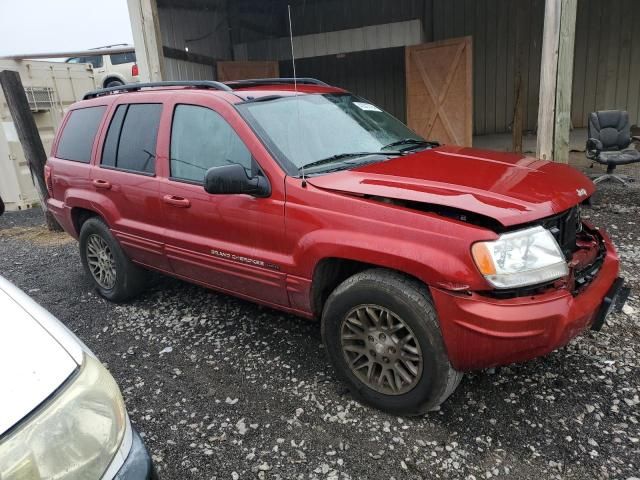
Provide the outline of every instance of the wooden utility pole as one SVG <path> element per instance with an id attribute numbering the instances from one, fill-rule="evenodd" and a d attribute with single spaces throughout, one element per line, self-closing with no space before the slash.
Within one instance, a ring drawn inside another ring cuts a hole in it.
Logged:
<path id="1" fill-rule="evenodd" d="M 61 231 L 62 229 L 47 208 L 46 200 L 49 196 L 44 176 L 44 168 L 47 156 L 28 102 L 18 71 L 4 70 L 0 73 L 0 83 L 10 112 L 26 159 L 29 165 L 41 206 L 44 212 L 47 225 L 50 230 Z"/>
<path id="2" fill-rule="evenodd" d="M 541 69 L 537 131 L 537 140 L 536 157 L 545 160 L 552 160 L 553 156 L 555 115 L 555 102 L 558 60 L 558 47 L 560 27 L 561 0 L 546 0 L 545 5 L 541 63 Z"/>
<path id="3" fill-rule="evenodd" d="M 146 82 L 162 81 L 164 78 L 164 59 L 161 34 L 160 30 L 156 0 L 127 0 L 128 6 L 137 62 L 140 70 L 141 81 Z"/>
<path id="4" fill-rule="evenodd" d="M 562 0 L 562 8 L 561 12 L 557 78 L 556 87 L 556 113 L 554 135 L 554 161 L 568 163 L 570 147 L 571 113 L 572 88 L 574 57 L 576 14 L 577 16 L 577 0 Z"/>
<path id="5" fill-rule="evenodd" d="M 568 161 L 568 153 L 572 80 L 577 0 L 545 0 L 545 17 L 543 33 L 537 136 L 537 157 L 544 160 Z"/>

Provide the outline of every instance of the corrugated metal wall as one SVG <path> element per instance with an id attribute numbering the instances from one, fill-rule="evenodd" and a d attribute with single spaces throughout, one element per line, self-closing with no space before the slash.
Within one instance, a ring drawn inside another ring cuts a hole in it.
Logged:
<path id="1" fill-rule="evenodd" d="M 510 131 L 514 106 L 514 65 L 516 53 L 516 28 L 527 41 L 523 63 L 523 78 L 526 95 L 525 108 L 525 129 L 536 130 L 538 103 L 542 33 L 544 18 L 544 0 L 521 1 L 505 0 L 433 0 L 433 41 L 465 35 L 473 35 L 474 63 L 474 134 L 487 134 Z M 572 108 L 572 122 L 574 127 L 585 127 L 588 114 L 592 111 L 606 109 L 627 109 L 633 123 L 640 123 L 640 10 L 635 0 L 578 0 Z M 525 19 L 520 25 L 515 21 L 518 17 L 517 9 L 526 9 L 521 18 Z"/>
<path id="2" fill-rule="evenodd" d="M 207 56 L 213 59 L 231 59 L 231 47 L 229 33 L 228 19 L 224 0 L 215 0 L 210 3 L 210 9 L 198 10 L 179 8 L 158 7 L 158 12 L 163 45 L 183 51 L 187 47 L 189 52 Z M 216 71 L 214 62 L 207 64 L 193 62 L 165 57 L 165 74 L 166 80 L 191 80 L 216 79 Z"/>
<path id="3" fill-rule="evenodd" d="M 214 65 L 209 65 L 177 59 L 165 57 L 165 80 L 209 80 L 216 79 L 216 69 Z"/>
<path id="4" fill-rule="evenodd" d="M 640 125 L 640 6 L 637 0 L 579 0 L 578 7 L 572 107 L 572 120 L 574 127 L 586 125 L 586 118 L 591 111 L 607 109 L 625 109 L 629 111 L 631 122 Z"/>
<path id="5" fill-rule="evenodd" d="M 542 30 L 544 18 L 544 0 L 308 0 L 301 2 L 291 1 L 294 35 L 302 35 L 417 19 L 422 20 L 425 42 L 467 35 L 473 36 L 474 66 L 474 135 L 510 131 L 514 106 L 514 66 L 517 55 L 515 41 L 517 30 L 527 42 L 522 60 L 525 94 L 525 129 L 536 130 Z M 638 0 L 578 0 L 578 11 L 572 117 L 574 127 L 584 126 L 589 112 L 596 109 L 627 108 L 634 123 L 640 123 L 640 8 L 635 8 Z M 342 60 L 334 55 L 301 60 L 301 73 L 317 76 L 367 97 L 404 119 L 404 105 L 398 106 L 398 99 L 404 99 L 404 66 L 396 61 L 397 53 L 360 52 L 348 54 Z M 226 11 L 222 0 L 201 1 L 201 5 L 216 5 L 215 13 L 162 7 L 160 11 L 163 39 L 167 45 L 183 49 L 185 38 L 205 37 L 190 44 L 194 51 L 222 59 L 230 58 L 230 41 L 224 18 Z M 286 11 L 287 0 L 235 0 L 229 3 L 232 45 L 264 39 L 274 39 L 288 35 Z M 382 66 L 369 67 L 380 58 L 392 63 L 393 72 Z M 522 22 L 517 24 L 518 11 L 523 9 Z M 363 68 L 370 73 L 371 78 L 362 74 Z"/>
<path id="6" fill-rule="evenodd" d="M 523 86 L 526 94 L 524 128 L 532 131 L 536 128 L 539 85 L 541 46 L 544 6 L 544 0 L 515 1 L 511 0 L 435 0 L 433 7 L 433 41 L 469 35 L 473 37 L 474 135 L 509 131 L 512 121 L 514 106 L 514 64 L 516 57 L 516 30 L 520 28 L 520 33 L 526 41 L 525 56 L 522 60 Z M 524 21 L 518 25 L 518 9 L 527 9 L 521 16 Z"/>
<path id="7" fill-rule="evenodd" d="M 525 129 L 534 130 L 536 126 L 544 0 L 322 0 L 314 2 L 307 2 L 292 8 L 293 29 L 296 36 L 322 32 L 352 29 L 364 26 L 420 19 L 423 27 L 423 37 L 426 42 L 469 35 L 473 36 L 474 72 L 474 135 L 508 131 L 511 125 L 514 105 L 513 80 L 516 29 L 521 29 L 521 34 L 527 41 L 525 57 L 522 61 L 524 88 L 527 93 L 525 105 Z M 402 119 L 406 117 L 405 104 L 398 105 L 396 101 L 405 97 L 404 72 L 404 57 L 393 49 L 388 49 L 394 52 L 377 56 L 372 52 L 362 52 L 358 55 L 348 54 L 341 59 L 330 56 L 304 60 L 304 72 L 353 91 L 372 100 Z M 392 60 L 393 68 L 402 71 L 387 73 L 387 66 L 369 66 L 377 57 L 394 56 L 402 61 Z M 522 25 L 516 24 L 517 10 L 525 8 Z M 249 39 L 238 34 L 234 39 L 236 44 Z M 361 65 L 371 74 L 365 81 Z M 250 58 L 261 59 L 258 48 Z M 278 15 L 272 4 L 272 15 Z M 286 4 L 284 10 L 279 14 L 286 14 Z M 392 89 L 393 93 L 387 93 L 386 89 Z M 283 62 L 280 69 L 287 68 Z M 256 42 L 255 34 L 251 39 Z M 353 58 L 354 64 L 348 62 Z"/>
<path id="8" fill-rule="evenodd" d="M 347 89 L 381 106 L 390 113 L 404 121 L 406 116 L 404 53 L 404 47 L 360 52 L 355 52 L 338 56 L 334 55 L 301 59 L 295 62 L 298 76 L 321 78 L 328 83 Z M 293 76 L 291 61 L 280 61 L 281 76 Z"/>

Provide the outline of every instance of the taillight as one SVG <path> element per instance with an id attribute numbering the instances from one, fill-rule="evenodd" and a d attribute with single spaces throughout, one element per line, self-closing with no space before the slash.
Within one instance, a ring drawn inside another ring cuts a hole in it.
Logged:
<path id="1" fill-rule="evenodd" d="M 131 68 L 131 75 L 134 76 L 138 76 L 139 74 L 139 69 L 137 64 L 133 64 Z"/>
<path id="2" fill-rule="evenodd" d="M 45 181 L 49 195 L 49 196 L 53 196 L 53 191 L 52 172 L 51 167 L 47 165 L 45 165 L 44 169 L 44 173 Z"/>

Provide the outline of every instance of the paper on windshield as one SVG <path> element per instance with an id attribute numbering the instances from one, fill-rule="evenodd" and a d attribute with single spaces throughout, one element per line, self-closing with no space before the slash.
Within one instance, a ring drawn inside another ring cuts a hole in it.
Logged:
<path id="1" fill-rule="evenodd" d="M 359 108 L 364 111 L 372 111 L 381 112 L 381 109 L 371 104 L 363 102 L 353 102 L 353 104 L 357 106 Z"/>

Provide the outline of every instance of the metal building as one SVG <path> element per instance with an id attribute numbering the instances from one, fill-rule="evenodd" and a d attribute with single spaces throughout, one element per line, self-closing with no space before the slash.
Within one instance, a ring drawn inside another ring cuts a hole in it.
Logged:
<path id="1" fill-rule="evenodd" d="M 587 114 L 595 109 L 628 109 L 633 123 L 640 123 L 640 26 L 640 10 L 632 0 L 273 0 L 128 0 L 138 59 L 148 60 L 140 66 L 153 79 L 216 79 L 218 61 L 278 60 L 280 75 L 291 75 L 287 5 L 290 4 L 298 75 L 317 77 L 368 98 L 402 119 L 406 118 L 405 46 L 465 36 L 472 36 L 473 66 L 473 134 L 480 135 L 507 132 L 512 128 L 515 103 L 514 82 L 519 68 L 524 99 L 523 130 L 535 131 L 539 123 L 539 100 L 550 93 L 540 90 L 544 22 L 557 10 L 573 2 L 575 41 L 573 59 L 570 120 L 573 127 L 585 127 Z M 557 43 L 549 55 L 559 56 Z"/>

